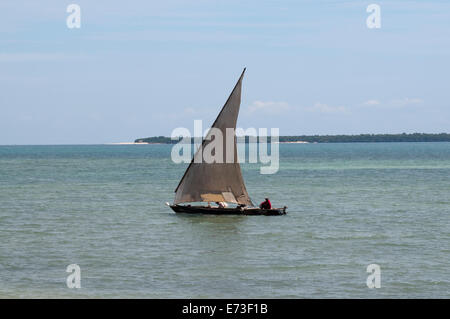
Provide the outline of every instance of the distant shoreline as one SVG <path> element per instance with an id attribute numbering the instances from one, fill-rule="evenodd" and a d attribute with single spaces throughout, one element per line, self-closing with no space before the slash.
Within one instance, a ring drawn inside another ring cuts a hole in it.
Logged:
<path id="1" fill-rule="evenodd" d="M 140 142 L 117 142 L 115 143 L 106 143 L 106 145 L 139 145 L 156 144 L 162 144 L 160 143 L 156 143 Z"/>
<path id="2" fill-rule="evenodd" d="M 450 142 L 450 133 L 444 133 L 431 134 L 427 133 L 403 133 L 401 134 L 371 134 L 349 135 L 314 135 L 284 136 L 279 136 L 278 141 L 281 144 L 297 144 L 320 143 L 365 143 L 388 142 Z M 161 136 L 153 136 L 155 137 L 140 138 L 128 144 L 176 144 L 182 139 L 180 138 L 173 140 L 169 137 Z M 250 140 L 248 136 L 245 137 L 245 142 L 249 144 Z M 270 136 L 268 136 L 266 141 L 270 142 Z M 193 138 L 191 138 L 191 143 L 194 143 Z"/>
<path id="3" fill-rule="evenodd" d="M 408 134 L 405 133 L 401 134 L 371 134 L 349 135 L 327 135 L 279 136 L 278 143 L 281 144 L 300 144 L 333 143 L 351 143 L 404 142 L 450 142 L 450 133 L 438 133 L 434 134 L 422 133 L 414 133 Z M 82 143 L 66 143 L 44 144 L 0 144 L 0 146 L 46 146 L 69 145 L 153 145 L 176 144 L 181 140 L 173 140 L 169 137 L 161 136 L 153 136 L 155 137 L 141 138 L 131 142 L 119 142 L 97 143 L 90 144 Z M 249 138 L 247 135 L 245 142 L 249 144 Z M 270 136 L 266 138 L 269 143 L 270 141 Z M 238 143 L 243 142 L 238 139 Z M 192 138 L 190 143 L 193 143 Z"/>

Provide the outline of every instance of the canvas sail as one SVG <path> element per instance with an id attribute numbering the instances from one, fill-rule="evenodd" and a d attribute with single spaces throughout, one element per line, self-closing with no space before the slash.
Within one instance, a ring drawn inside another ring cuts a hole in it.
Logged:
<path id="1" fill-rule="evenodd" d="M 237 154 L 236 137 L 234 133 L 239 111 L 241 99 L 241 91 L 242 81 L 245 70 L 245 68 L 238 81 L 207 135 L 200 146 L 175 191 L 175 197 L 174 204 L 186 202 L 217 202 L 221 201 L 252 206 L 254 206 L 248 195 L 242 176 Z M 203 151 L 208 149 L 208 144 L 212 148 L 210 143 L 221 144 L 222 153 L 220 157 L 222 161 L 219 160 L 211 163 L 205 162 L 202 157 Z M 222 134 L 222 140 L 216 139 L 213 128 L 220 130 Z M 233 130 L 231 135 L 229 129 L 227 135 L 227 128 Z"/>

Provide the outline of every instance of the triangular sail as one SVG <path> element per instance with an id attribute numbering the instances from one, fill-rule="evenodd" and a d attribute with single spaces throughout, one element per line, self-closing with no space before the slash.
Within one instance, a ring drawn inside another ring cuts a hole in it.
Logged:
<path id="1" fill-rule="evenodd" d="M 237 154 L 236 138 L 234 133 L 240 106 L 242 81 L 245 70 L 245 68 L 238 81 L 207 135 L 200 146 L 175 191 L 176 194 L 174 204 L 186 202 L 215 202 L 222 201 L 253 206 L 246 189 L 241 172 Z M 213 128 L 221 130 L 223 138 L 222 146 L 223 154 L 223 159 L 222 163 L 207 163 L 202 160 L 202 152 L 209 143 L 213 142 L 216 137 L 213 133 Z M 227 132 L 227 128 L 234 130 L 232 136 Z M 227 149 L 228 144 L 233 145 Z"/>

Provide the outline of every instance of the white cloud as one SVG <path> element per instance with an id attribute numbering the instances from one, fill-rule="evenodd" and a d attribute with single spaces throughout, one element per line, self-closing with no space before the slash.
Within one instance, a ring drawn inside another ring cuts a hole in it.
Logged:
<path id="1" fill-rule="evenodd" d="M 311 112 L 328 113 L 343 113 L 348 112 L 348 109 L 344 106 L 331 106 L 327 104 L 316 102 L 313 106 L 307 107 L 302 108 L 303 110 Z"/>
<path id="2" fill-rule="evenodd" d="M 269 113 L 274 114 L 289 110 L 291 108 L 289 104 L 285 102 L 263 101 L 255 101 L 250 105 L 248 106 L 248 110 L 250 113 L 259 112 Z"/>
<path id="3" fill-rule="evenodd" d="M 373 100 L 369 100 L 363 103 L 363 105 L 367 105 L 370 106 L 374 105 L 378 105 L 381 103 L 377 100 L 371 99 Z"/>
<path id="4" fill-rule="evenodd" d="M 384 102 L 377 100 L 373 99 L 363 102 L 361 105 L 365 106 L 374 107 L 398 108 L 412 105 L 416 105 L 421 104 L 425 101 L 419 98 L 399 98 L 397 99 L 392 99 L 386 102 Z"/>

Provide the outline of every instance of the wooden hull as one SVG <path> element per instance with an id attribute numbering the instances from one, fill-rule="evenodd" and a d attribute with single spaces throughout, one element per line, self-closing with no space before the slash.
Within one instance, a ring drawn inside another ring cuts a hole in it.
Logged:
<path id="1" fill-rule="evenodd" d="M 264 215 L 269 216 L 282 215 L 286 215 L 286 207 L 280 208 L 265 209 L 255 208 L 211 208 L 203 206 L 177 205 L 170 205 L 173 211 L 177 213 L 198 214 L 221 215 Z"/>

